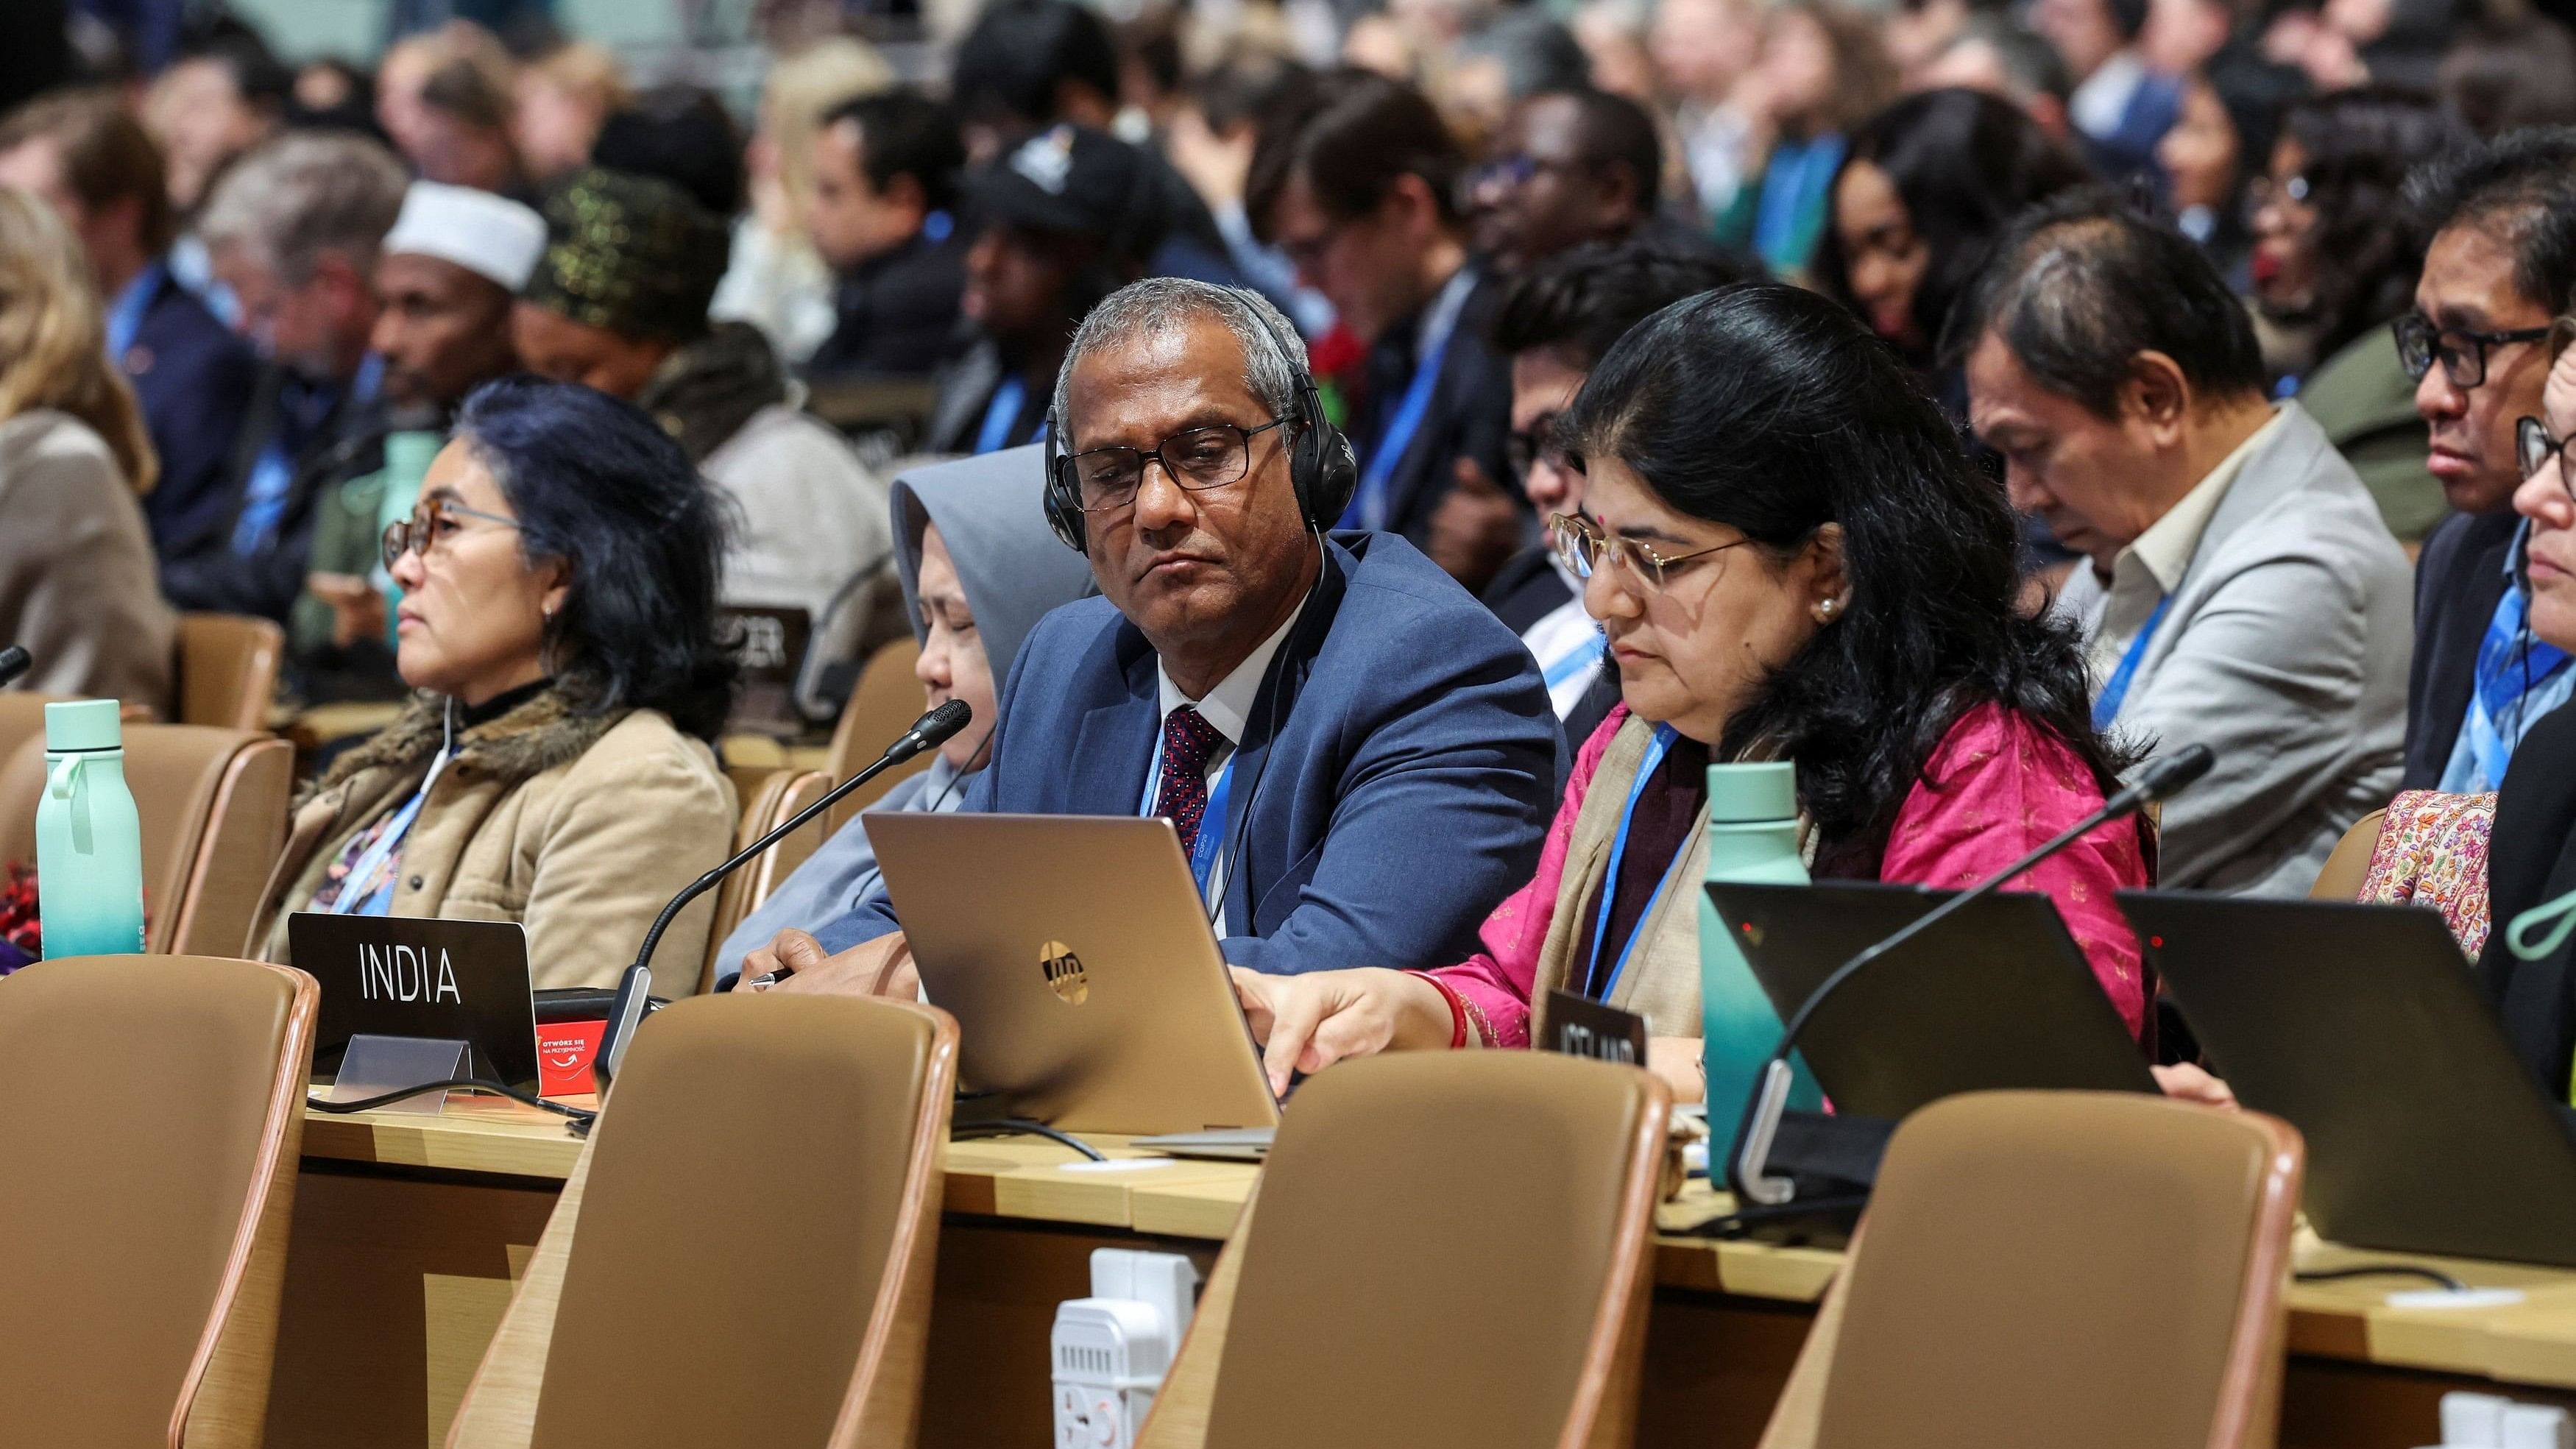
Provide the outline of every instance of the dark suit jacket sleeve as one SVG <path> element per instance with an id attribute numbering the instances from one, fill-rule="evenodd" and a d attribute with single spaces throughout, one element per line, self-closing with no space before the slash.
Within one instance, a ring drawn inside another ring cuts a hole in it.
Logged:
<path id="1" fill-rule="evenodd" d="M 1424 629 L 1404 642 L 1403 663 L 1353 680 L 1340 731 L 1352 745 L 1320 859 L 1285 919 L 1263 937 L 1230 936 L 1221 945 L 1233 964 L 1275 973 L 1362 966 L 1425 968 L 1453 964 L 1475 950 L 1477 927 L 1494 906 L 1533 875 L 1552 811 L 1560 733 L 1535 663 L 1516 639 L 1480 610 L 1430 613 Z M 1449 871 L 1431 875 L 1420 868 L 1426 841 L 1438 841 Z"/>

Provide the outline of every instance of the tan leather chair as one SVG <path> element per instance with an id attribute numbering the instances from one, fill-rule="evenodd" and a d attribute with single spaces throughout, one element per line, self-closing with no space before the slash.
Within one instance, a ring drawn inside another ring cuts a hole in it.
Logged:
<path id="1" fill-rule="evenodd" d="M 1400 1053 L 1338 1065 L 1305 1084 L 1282 1125 L 1255 1201 L 1244 1209 L 1138 1443 L 1141 1449 L 1263 1449 L 1331 1445 L 1338 1449 L 1602 1449 L 1631 1441 L 1650 1272 L 1652 1214 L 1669 1113 L 1667 1089 L 1642 1070 L 1530 1052 Z"/>
<path id="2" fill-rule="evenodd" d="M 2350 902 L 2359 899 L 2361 888 L 2383 832 L 2386 812 L 2382 809 L 2365 815 L 2348 830 L 2331 854 L 2311 892 L 2313 900 Z"/>
<path id="3" fill-rule="evenodd" d="M 845 781 L 875 761 L 925 710 L 924 690 L 913 672 L 919 656 L 918 644 L 907 634 L 882 646 L 870 658 L 837 725 L 829 749 L 828 770 L 834 782 Z M 880 776 L 842 801 L 825 818 L 833 831 L 871 806 L 899 781 L 928 768 L 931 755 L 926 752 Z"/>
<path id="4" fill-rule="evenodd" d="M 702 994 L 712 990 L 714 969 L 722 943 L 821 842 L 826 827 L 818 821 L 777 844 L 735 872 L 717 888 L 717 907 L 697 990 Z M 832 782 L 823 772 L 729 766 L 725 767 L 743 807 L 733 848 L 738 853 L 828 792 Z"/>
<path id="5" fill-rule="evenodd" d="M 127 723 L 124 732 L 127 782 L 136 802 L 142 833 L 148 951 L 224 956 L 242 951 L 262 889 L 282 849 L 292 786 L 293 750 L 289 742 L 262 734 L 195 726 Z M 41 734 L 0 762 L 0 862 L 35 863 L 34 814 L 46 780 Z"/>
<path id="6" fill-rule="evenodd" d="M 265 618 L 218 614 L 183 614 L 179 619 L 177 673 L 177 722 L 241 730 L 264 730 L 277 687 L 285 641 L 283 629 Z"/>
<path id="7" fill-rule="evenodd" d="M 71 697 L 0 689 L 0 763 L 9 760 L 20 746 L 30 739 L 42 740 L 44 732 L 44 705 Z"/>
<path id="8" fill-rule="evenodd" d="M 1999 1092 L 1948 1097 L 1907 1118 L 1889 1146 L 1861 1232 L 1762 1441 L 1763 1449 L 1859 1449 L 1938 1443 L 1999 1449 L 2252 1449 L 2273 1443 L 2277 1426 L 2291 1234 L 2304 1156 L 2300 1136 L 2283 1122 L 2253 1112 L 2225 1112 L 2142 1094 Z"/>
<path id="9" fill-rule="evenodd" d="M 42 961 L 0 983 L 0 1225 L 0 1445 L 248 1449 L 261 1443 L 318 995 L 313 979 L 294 969 L 219 958 L 124 956 Z"/>
<path id="10" fill-rule="evenodd" d="M 776 1445 L 897 1449 L 912 1442 L 942 1198 L 942 1162 L 954 1085 L 956 1024 L 934 1007 L 887 999 L 769 995 L 690 998 L 657 1015 L 643 1028 L 448 1434 L 451 1449 Z"/>

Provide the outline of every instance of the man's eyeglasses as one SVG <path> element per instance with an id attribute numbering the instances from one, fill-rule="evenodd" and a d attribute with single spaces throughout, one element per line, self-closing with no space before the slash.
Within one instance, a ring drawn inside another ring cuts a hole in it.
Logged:
<path id="1" fill-rule="evenodd" d="M 2393 330 L 2402 365 L 2409 379 L 2421 382 L 2438 358 L 2451 385 L 2464 391 L 2478 387 L 2486 380 L 2489 349 L 2543 340 L 2552 333 L 2549 326 L 2490 331 L 2439 327 L 2418 313 L 2396 319 Z"/>
<path id="2" fill-rule="evenodd" d="M 417 551 L 425 560 L 436 546 L 461 528 L 460 519 L 476 519 L 515 529 L 521 527 L 515 519 L 466 507 L 441 497 L 420 505 L 411 519 L 390 524 L 384 532 L 381 541 L 382 561 L 388 570 L 392 569 L 404 554 Z"/>
<path id="3" fill-rule="evenodd" d="M 1544 462 L 1551 468 L 1560 471 L 1572 471 L 1569 452 L 1554 441 L 1557 414 L 1549 413 L 1536 418 L 1528 429 L 1511 431 L 1506 440 L 1507 461 L 1516 478 L 1526 480 L 1535 463 Z"/>
<path id="4" fill-rule="evenodd" d="M 1613 561 L 1650 594 L 1661 592 L 1675 567 L 1751 543 L 1749 538 L 1669 557 L 1639 541 L 1606 534 L 1582 515 L 1558 514 L 1550 519 L 1556 546 L 1567 567 L 1580 579 L 1589 580 L 1604 560 Z"/>
<path id="5" fill-rule="evenodd" d="M 2524 416 L 2517 421 L 2517 449 L 2522 478 L 2532 478 L 2555 457 L 2560 461 L 2562 488 L 2567 491 L 2572 501 L 2576 501 L 2576 479 L 2570 479 L 2565 458 L 2566 440 L 2555 437 L 2539 417 Z"/>
<path id="6" fill-rule="evenodd" d="M 1583 163 L 1564 160 L 1542 159 L 1523 151 L 1491 158 L 1468 173 L 1466 184 L 1470 195 L 1495 187 L 1515 189 L 1526 185 L 1542 171 L 1577 171 Z"/>
<path id="7" fill-rule="evenodd" d="M 1177 487 L 1194 491 L 1212 490 L 1240 480 L 1249 470 L 1251 438 L 1286 424 L 1286 418 L 1277 420 L 1249 429 L 1230 424 L 1217 424 L 1187 430 L 1167 438 L 1154 450 L 1111 447 L 1090 450 L 1057 460 L 1085 512 L 1105 512 L 1130 505 L 1140 490 L 1147 461 L 1159 462 Z"/>

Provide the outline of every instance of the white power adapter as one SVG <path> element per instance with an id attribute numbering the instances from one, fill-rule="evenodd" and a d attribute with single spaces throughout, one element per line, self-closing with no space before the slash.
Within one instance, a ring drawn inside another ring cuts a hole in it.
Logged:
<path id="1" fill-rule="evenodd" d="M 2444 1440 L 2439 1449 L 2576 1449 L 2576 1426 L 2567 1411 L 2558 1407 L 2517 1404 L 2501 1396 L 2463 1392 L 2445 1393 L 2439 1405 Z"/>
<path id="2" fill-rule="evenodd" d="M 1092 1296 L 1061 1303 L 1052 1330 L 1055 1442 L 1057 1449 L 1130 1449 L 1192 1317 L 1199 1280 L 1194 1266 L 1182 1255 L 1103 1248 L 1091 1256 Z"/>

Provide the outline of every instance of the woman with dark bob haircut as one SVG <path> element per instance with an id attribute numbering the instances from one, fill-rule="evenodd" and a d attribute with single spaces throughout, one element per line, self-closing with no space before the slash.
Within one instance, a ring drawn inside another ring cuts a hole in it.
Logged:
<path id="1" fill-rule="evenodd" d="M 339 759 L 299 807 L 250 941 L 269 961 L 287 960 L 287 916 L 300 911 L 522 922 L 537 987 L 611 985 L 666 899 L 729 852 L 738 807 L 709 744 L 729 708 L 737 664 L 719 636 L 715 610 L 724 530 L 715 499 L 677 443 L 639 409 L 588 388 L 520 376 L 491 383 L 470 396 L 425 479 L 414 517 L 387 530 L 383 557 L 399 587 L 397 666 L 415 700 L 391 726 Z M 656 958 L 655 993 L 673 997 L 694 992 L 712 916 L 704 902 L 677 920 Z"/>
<path id="2" fill-rule="evenodd" d="M 1552 988 L 1584 993 L 1648 1017 L 1651 1066 L 1686 1095 L 1699 1095 L 1701 1005 L 1696 882 L 1704 873 L 1709 763 L 1769 759 L 1794 762 L 1805 845 L 1817 876 L 1958 888 L 1980 879 L 2101 806 L 2122 762 L 2093 730 L 2083 662 L 2071 631 L 2016 609 L 2015 524 L 2000 487 L 1973 470 L 1947 423 L 1890 350 L 1838 305 L 1808 292 L 1768 283 L 1714 291 L 1673 304 L 1626 334 L 1591 373 L 1558 427 L 1588 478 L 1581 511 L 1552 523 L 1615 657 L 1623 701 L 1582 747 L 1534 879 L 1488 918 L 1477 957 L 1433 972 L 1354 969 L 1243 983 L 1275 1077 L 1386 1048 L 1528 1044 L 1533 1006 Z M 2112 904 L 2115 890 L 2147 884 L 2146 841 L 2137 825 L 2103 827 L 2021 882 L 2052 897 L 2129 1029 L 2141 1030 L 2147 1004 L 2136 943 Z"/>

